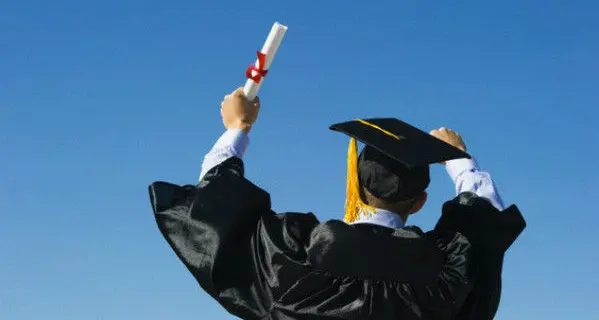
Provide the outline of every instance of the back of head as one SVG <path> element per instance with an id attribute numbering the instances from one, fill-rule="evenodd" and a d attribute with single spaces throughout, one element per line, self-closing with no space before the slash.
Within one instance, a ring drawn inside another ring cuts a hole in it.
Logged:
<path id="1" fill-rule="evenodd" d="M 426 190 L 430 182 L 430 176 L 429 165 L 414 166 L 409 167 L 383 153 L 374 147 L 366 145 L 360 154 L 358 161 L 358 175 L 359 185 L 375 197 L 387 203 L 394 203 L 411 199 L 419 195 Z"/>

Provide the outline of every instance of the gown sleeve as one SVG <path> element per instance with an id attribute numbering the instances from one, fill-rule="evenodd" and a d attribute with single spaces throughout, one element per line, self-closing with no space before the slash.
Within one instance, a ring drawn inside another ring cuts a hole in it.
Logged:
<path id="1" fill-rule="evenodd" d="M 504 254 L 524 229 L 526 225 L 525 221 L 517 207 L 513 205 L 502 211 L 498 210 L 487 200 L 471 192 L 464 192 L 452 200 L 445 203 L 443 207 L 443 213 L 435 228 L 435 232 L 459 232 L 467 237 L 473 247 L 473 263 L 478 271 L 477 279 L 473 288 L 455 319 L 465 320 L 486 319 L 492 319 L 495 315 L 499 305 L 501 293 L 501 277 Z"/>
<path id="2" fill-rule="evenodd" d="M 238 158 L 230 158 L 208 172 L 197 186 L 180 186 L 164 182 L 154 182 L 149 187 L 150 198 L 156 221 L 161 233 L 174 251 L 203 289 L 221 304 L 230 313 L 244 319 L 260 319 L 268 314 L 273 302 L 273 296 L 288 285 L 284 280 L 300 277 L 305 268 L 305 250 L 303 244 L 311 231 L 318 222 L 312 214 L 275 214 L 271 211 L 269 194 L 243 178 L 243 161 Z"/>

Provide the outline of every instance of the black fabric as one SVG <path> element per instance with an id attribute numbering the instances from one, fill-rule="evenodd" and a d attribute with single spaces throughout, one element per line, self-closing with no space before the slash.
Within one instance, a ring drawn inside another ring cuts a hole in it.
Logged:
<path id="1" fill-rule="evenodd" d="M 154 182 L 149 188 L 152 205 L 158 226 L 163 236 L 204 290 L 232 314 L 243 319 L 447 319 L 487 319 L 496 311 L 499 295 L 498 282 L 503 252 L 519 234 L 506 225 L 489 236 L 472 229 L 470 224 L 464 222 L 468 209 L 482 216 L 498 214 L 476 200 L 465 201 L 455 200 L 444 208 L 443 217 L 434 231 L 425 233 L 417 228 L 392 229 L 373 225 L 348 225 L 336 220 L 320 223 L 314 215 L 297 213 L 275 214 L 270 208 L 269 195 L 243 177 L 243 164 L 239 158 L 232 158 L 210 171 L 198 186 L 179 186 L 164 182 Z M 495 245 L 491 237 L 501 237 L 501 243 Z M 513 212 L 507 213 L 501 221 L 510 220 Z"/>
<path id="2" fill-rule="evenodd" d="M 469 154 L 461 150 L 434 137 L 428 133 L 398 119 L 392 118 L 372 118 L 364 120 L 385 130 L 399 137 L 400 139 L 390 136 L 378 129 L 362 123 L 358 121 L 351 121 L 332 125 L 329 129 L 341 132 L 363 143 L 376 149 L 408 167 L 423 166 L 453 159 L 464 158 L 470 158 Z"/>
<path id="3" fill-rule="evenodd" d="M 393 202 L 405 200 L 413 198 L 423 192 L 428 186 L 430 182 L 430 174 L 428 165 L 409 167 L 395 160 L 373 147 L 366 145 L 360 154 L 358 161 L 358 174 L 360 186 L 364 187 L 373 195 L 378 198 L 389 202 Z"/>
<path id="4" fill-rule="evenodd" d="M 464 192 L 454 199 L 445 203 L 443 207 L 443 213 L 435 228 L 436 231 L 451 232 L 459 232 L 465 235 L 473 245 L 476 264 L 479 274 L 478 279 L 468 299 L 461 309 L 457 319 L 492 319 L 497 311 L 501 293 L 501 276 L 504 254 L 526 227 L 526 223 L 518 208 L 513 205 L 502 211 L 498 210 L 487 201 L 471 192 Z"/>

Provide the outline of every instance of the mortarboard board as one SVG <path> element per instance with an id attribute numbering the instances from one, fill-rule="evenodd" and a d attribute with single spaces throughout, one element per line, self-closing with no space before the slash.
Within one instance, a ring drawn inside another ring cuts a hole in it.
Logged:
<path id="1" fill-rule="evenodd" d="M 360 185 L 364 187 L 371 193 L 378 198 L 389 201 L 398 201 L 410 199 L 426 189 L 429 183 L 429 164 L 437 163 L 453 159 L 464 158 L 470 158 L 469 154 L 438 139 L 429 134 L 398 119 L 392 118 L 373 118 L 364 120 L 358 119 L 332 125 L 329 129 L 341 132 L 351 137 L 348 153 L 347 192 L 345 222 L 353 222 L 358 216 L 359 212 L 372 213 L 374 209 L 363 202 L 360 196 Z M 358 159 L 356 140 L 366 145 Z"/>

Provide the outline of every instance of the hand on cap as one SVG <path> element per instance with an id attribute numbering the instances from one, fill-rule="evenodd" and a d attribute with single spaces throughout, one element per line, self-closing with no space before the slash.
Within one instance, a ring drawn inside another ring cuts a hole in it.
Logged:
<path id="1" fill-rule="evenodd" d="M 460 135 L 452 130 L 444 127 L 439 128 L 441 129 L 431 131 L 430 134 L 436 138 L 437 138 L 463 151 L 466 151 L 466 146 Z"/>
<path id="2" fill-rule="evenodd" d="M 260 102 L 259 97 L 256 97 L 253 102 L 246 99 L 243 91 L 243 87 L 240 87 L 228 95 L 226 95 L 221 103 L 221 114 L 224 125 L 226 129 L 239 129 L 243 130 L 247 133 L 250 131 L 251 127 L 257 119 L 260 108 Z"/>

